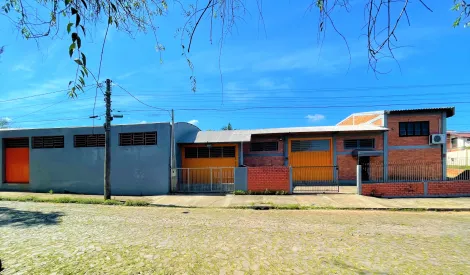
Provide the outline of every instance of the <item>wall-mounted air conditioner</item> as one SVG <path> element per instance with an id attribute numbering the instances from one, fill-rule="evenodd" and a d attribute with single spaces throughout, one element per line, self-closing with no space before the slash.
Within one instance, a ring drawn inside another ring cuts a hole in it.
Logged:
<path id="1" fill-rule="evenodd" d="M 446 142 L 446 134 L 433 134 L 429 136 L 429 144 L 445 144 Z"/>

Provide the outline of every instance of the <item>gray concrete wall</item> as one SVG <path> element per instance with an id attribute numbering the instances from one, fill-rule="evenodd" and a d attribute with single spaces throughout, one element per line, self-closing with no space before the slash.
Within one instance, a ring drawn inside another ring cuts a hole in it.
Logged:
<path id="1" fill-rule="evenodd" d="M 198 127 L 192 124 L 185 122 L 177 122 L 179 123 L 175 123 L 175 136 L 176 144 L 175 148 L 176 158 L 176 164 L 178 168 L 183 166 L 182 165 L 182 161 L 181 148 L 179 144 L 180 143 L 191 143 L 194 141 L 197 134 L 200 130 Z"/>
<path id="2" fill-rule="evenodd" d="M 235 186 L 234 186 L 236 191 L 237 190 L 248 191 L 247 184 L 247 168 L 243 167 L 236 167 L 234 173 Z"/>
<path id="3" fill-rule="evenodd" d="M 104 147 L 77 148 L 73 147 L 73 135 L 93 134 L 92 127 L 73 128 L 6 130 L 0 131 L 0 138 L 43 136 L 64 135 L 64 148 L 38 149 L 31 149 L 30 143 L 30 184 L 10 184 L 4 183 L 4 149 L 1 145 L 1 151 L 0 168 L 2 166 L 0 190 L 20 190 L 38 192 L 47 192 L 51 190 L 58 193 L 65 192 L 89 194 L 103 194 L 103 170 Z M 114 125 L 111 130 L 111 150 L 112 160 L 111 173 L 112 195 L 148 195 L 165 194 L 169 192 L 170 142 L 170 123 L 153 123 L 151 124 L 125 125 Z M 157 131 L 157 145 L 135 146 L 119 146 L 119 133 L 146 132 Z M 105 130 L 101 126 L 93 128 L 95 134 L 103 134 Z"/>

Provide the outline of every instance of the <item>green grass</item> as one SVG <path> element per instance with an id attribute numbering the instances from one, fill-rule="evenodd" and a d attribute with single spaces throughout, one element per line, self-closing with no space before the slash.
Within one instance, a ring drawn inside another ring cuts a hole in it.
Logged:
<path id="1" fill-rule="evenodd" d="M 148 206 L 151 204 L 147 202 L 146 201 L 138 200 L 137 200 L 129 200 L 124 203 L 125 206 Z"/>
<path id="2" fill-rule="evenodd" d="M 58 203 L 64 203 L 87 204 L 113 205 L 134 206 L 147 206 L 151 205 L 148 202 L 139 200 L 129 200 L 124 202 L 116 200 L 107 200 L 95 198 L 88 198 L 66 197 L 59 197 L 45 198 L 34 196 L 30 196 L 10 197 L 0 196 L 0 201 L 8 201 L 31 202 L 35 202 Z"/>
<path id="3" fill-rule="evenodd" d="M 454 169 L 470 170 L 470 166 L 462 165 L 448 165 L 447 168 Z"/>

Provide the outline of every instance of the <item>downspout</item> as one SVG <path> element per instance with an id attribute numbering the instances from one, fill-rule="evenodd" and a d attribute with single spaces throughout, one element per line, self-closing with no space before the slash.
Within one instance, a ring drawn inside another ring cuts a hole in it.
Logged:
<path id="1" fill-rule="evenodd" d="M 337 152 L 336 139 L 336 135 L 334 132 L 332 136 L 333 150 L 333 169 L 334 179 L 336 183 L 338 180 L 338 175 L 337 158 Z"/>
<path id="2" fill-rule="evenodd" d="M 239 154 L 239 166 L 242 166 L 244 163 L 243 148 L 243 142 L 240 143 Z"/>
<path id="3" fill-rule="evenodd" d="M 390 131 L 384 131 L 383 134 L 383 175 L 384 181 L 387 181 L 388 179 L 388 151 L 389 147 L 388 140 L 388 132 Z M 389 115 L 387 111 L 384 112 L 384 117 L 383 121 L 385 129 L 386 128 L 388 128 L 388 115 Z"/>
<path id="4" fill-rule="evenodd" d="M 447 180 L 447 160 L 446 156 L 447 152 L 447 148 L 446 144 L 442 144 L 441 147 L 442 153 L 441 151 L 442 161 L 442 180 Z M 446 117 L 447 119 L 446 113 L 447 112 L 442 112 L 441 117 L 441 125 L 442 129 L 441 133 L 446 134 L 447 136 Z"/>
<path id="5" fill-rule="evenodd" d="M 284 166 L 289 166 L 288 157 L 288 138 L 287 136 L 288 135 L 284 136 L 284 142 L 283 146 L 284 152 L 283 151 L 284 161 Z"/>

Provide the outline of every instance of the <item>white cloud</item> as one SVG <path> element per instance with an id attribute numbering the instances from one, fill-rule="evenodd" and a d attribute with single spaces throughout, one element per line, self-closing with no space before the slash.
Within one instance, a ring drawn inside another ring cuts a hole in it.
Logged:
<path id="1" fill-rule="evenodd" d="M 262 89 L 289 89 L 289 85 L 286 83 L 278 83 L 273 80 L 270 78 L 260 78 L 256 83 L 257 86 Z"/>
<path id="2" fill-rule="evenodd" d="M 148 122 L 144 120 L 142 121 L 140 121 L 139 124 L 146 124 Z"/>
<path id="3" fill-rule="evenodd" d="M 4 117 L 1 119 L 7 122 L 11 122 L 13 120 L 9 117 Z"/>
<path id="4" fill-rule="evenodd" d="M 15 65 L 12 69 L 13 72 L 18 71 L 29 72 L 33 72 L 33 68 L 32 70 L 31 65 L 25 64 L 20 63 L 20 64 Z"/>
<path id="5" fill-rule="evenodd" d="M 196 125 L 200 122 L 198 120 L 194 119 L 187 122 L 194 125 Z"/>
<path id="6" fill-rule="evenodd" d="M 320 114 L 316 114 L 312 115 L 308 115 L 305 117 L 309 122 L 313 123 L 318 122 L 325 119 L 326 117 L 324 115 Z"/>

